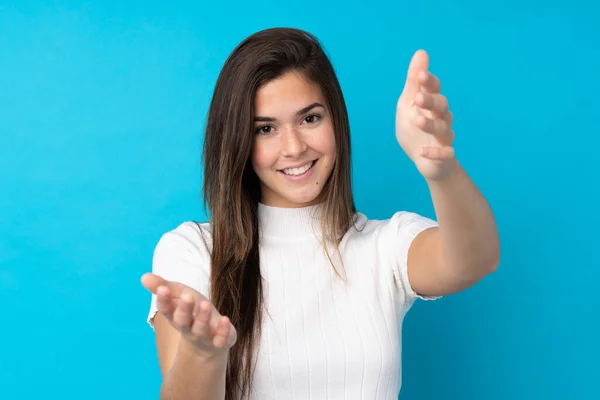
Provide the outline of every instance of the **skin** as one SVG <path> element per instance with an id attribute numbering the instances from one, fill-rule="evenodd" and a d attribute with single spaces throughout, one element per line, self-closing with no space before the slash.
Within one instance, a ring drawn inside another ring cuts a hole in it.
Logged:
<path id="1" fill-rule="evenodd" d="M 441 81 L 429 71 L 429 55 L 420 49 L 412 58 L 402 93 L 397 102 L 396 123 L 396 137 L 400 147 L 413 162 L 427 183 L 439 226 L 422 231 L 412 242 L 408 257 L 408 276 L 413 289 L 421 295 L 442 296 L 464 290 L 495 270 L 499 262 L 499 237 L 492 212 L 485 199 L 456 159 L 453 147 L 454 134 L 448 100 L 441 92 Z M 280 207 L 303 207 L 317 202 L 335 161 L 335 140 L 329 111 L 325 107 L 325 100 L 319 88 L 296 73 L 289 73 L 266 85 L 257 92 L 255 107 L 257 116 L 254 149 L 250 160 L 261 182 L 262 204 Z M 184 285 L 166 281 L 152 273 L 142 276 L 142 284 L 158 297 L 158 313 L 154 322 L 161 369 L 165 378 L 163 393 L 174 393 L 184 387 L 178 398 L 224 398 L 224 375 L 227 351 L 235 342 L 237 333 L 226 317 L 220 315 L 204 296 Z M 309 178 L 293 183 L 282 176 L 281 169 L 302 164 L 318 159 Z M 186 371 L 201 371 L 193 379 Z M 305 108 L 315 104 L 322 104 L 309 109 Z"/>
<path id="2" fill-rule="evenodd" d="M 228 349 L 236 342 L 237 333 L 227 317 L 219 314 L 206 297 L 189 287 L 176 282 L 167 281 L 155 274 L 147 273 L 142 276 L 142 284 L 151 292 L 157 294 L 158 312 L 155 317 L 154 324 L 159 363 L 163 379 L 160 392 L 160 399 L 222 400 L 225 396 L 226 371 Z"/>
<path id="3" fill-rule="evenodd" d="M 434 207 L 439 227 L 425 230 L 415 238 L 409 250 L 408 261 L 408 273 L 410 282 L 414 290 L 422 295 L 441 296 L 459 292 L 471 286 L 496 269 L 499 263 L 499 237 L 494 217 L 488 203 L 457 160 L 452 145 L 455 136 L 452 128 L 453 116 L 450 110 L 448 100 L 441 92 L 441 81 L 429 69 L 429 55 L 420 49 L 414 55 L 409 66 L 404 88 L 397 104 L 396 123 L 396 137 L 400 146 L 426 180 Z"/>
<path id="4" fill-rule="evenodd" d="M 251 159 L 253 167 L 261 182 L 261 202 L 267 205 L 279 207 L 302 207 L 317 202 L 324 184 L 331 173 L 336 158 L 335 139 L 330 111 L 325 107 L 326 101 L 319 86 L 307 80 L 299 73 L 291 72 L 265 85 L 257 93 L 255 104 L 255 140 Z M 303 165 L 313 160 L 318 160 L 311 170 L 310 178 L 300 181 L 290 181 L 282 171 L 287 168 Z"/>

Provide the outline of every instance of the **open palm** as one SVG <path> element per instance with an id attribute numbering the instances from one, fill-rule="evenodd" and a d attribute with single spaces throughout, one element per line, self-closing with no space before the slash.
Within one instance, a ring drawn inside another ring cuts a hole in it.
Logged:
<path id="1" fill-rule="evenodd" d="M 141 280 L 144 287 L 157 296 L 157 309 L 168 320 L 171 325 L 181 333 L 183 338 L 193 344 L 200 350 L 206 353 L 219 353 L 227 350 L 234 345 L 237 339 L 237 332 L 227 317 L 220 315 L 208 299 L 193 289 L 180 283 L 168 281 L 153 273 L 148 273 L 143 275 Z"/>
<path id="2" fill-rule="evenodd" d="M 454 150 L 452 146 L 454 139 L 454 133 L 452 129 L 452 113 L 450 112 L 447 99 L 440 92 L 440 80 L 429 71 L 429 56 L 425 51 L 419 50 L 414 55 L 410 63 L 404 88 L 398 100 L 396 114 L 396 137 L 401 147 L 417 167 L 419 171 L 426 179 L 435 180 L 441 179 L 446 176 L 454 164 Z"/>

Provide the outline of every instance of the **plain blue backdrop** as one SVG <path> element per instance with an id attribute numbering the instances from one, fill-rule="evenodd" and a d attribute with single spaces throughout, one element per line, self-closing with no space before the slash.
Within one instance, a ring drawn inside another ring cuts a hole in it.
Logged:
<path id="1" fill-rule="evenodd" d="M 0 302 L 2 314 L 0 333 L 0 397 L 7 399 L 157 399 L 160 380 L 152 330 L 145 324 L 150 298 L 138 279 L 151 268 L 152 251 L 161 234 L 185 220 L 205 218 L 200 195 L 202 180 L 199 160 L 205 116 L 217 75 L 227 55 L 246 35 L 271 26 L 292 26 L 310 30 L 322 40 L 342 83 L 351 117 L 356 201 L 361 211 L 374 218 L 387 218 L 400 208 L 434 216 L 426 185 L 396 143 L 394 132 L 395 101 L 401 90 L 410 57 L 419 47 L 429 51 L 432 71 L 439 76 L 454 113 L 457 156 L 491 203 L 498 221 L 503 246 L 499 271 L 465 292 L 431 303 L 417 303 L 408 315 L 404 333 L 404 400 L 599 399 L 600 309 L 597 294 L 600 279 L 599 228 L 600 68 L 600 9 L 591 1 L 496 1 L 436 0 L 368 2 L 203 2 L 197 1 L 123 2 L 0 1 Z"/>

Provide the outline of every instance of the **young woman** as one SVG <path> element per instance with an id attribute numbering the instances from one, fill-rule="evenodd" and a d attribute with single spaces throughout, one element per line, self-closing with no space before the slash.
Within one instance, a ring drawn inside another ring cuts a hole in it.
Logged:
<path id="1" fill-rule="evenodd" d="M 464 290 L 495 270 L 499 262 L 499 239 L 493 215 L 485 200 L 453 155 L 452 117 L 438 79 L 428 71 L 428 54 L 418 50 L 410 63 L 405 86 L 397 104 L 396 135 L 399 144 L 428 183 L 438 222 L 401 210 L 386 220 L 372 220 L 355 210 L 351 186 L 350 129 L 343 95 L 333 68 L 315 37 L 296 29 L 270 29 L 256 33 L 242 42 L 228 58 L 218 79 L 208 116 L 203 156 L 204 168 L 204 197 L 211 215 L 208 223 L 185 222 L 162 237 L 155 250 L 152 273 L 143 275 L 142 284 L 153 294 L 148 320 L 155 330 L 159 362 L 163 377 L 161 399 L 397 399 L 401 384 L 401 334 L 403 318 L 416 298 L 431 299 Z"/>

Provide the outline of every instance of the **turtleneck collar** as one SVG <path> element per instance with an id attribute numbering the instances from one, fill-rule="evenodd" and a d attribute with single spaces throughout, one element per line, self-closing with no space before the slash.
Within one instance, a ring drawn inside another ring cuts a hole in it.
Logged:
<path id="1" fill-rule="evenodd" d="M 262 235 L 270 237 L 289 238 L 297 238 L 318 235 L 322 232 L 321 227 L 322 205 L 316 205 L 297 208 L 287 208 L 268 206 L 262 203 L 258 203 L 258 217 Z"/>

